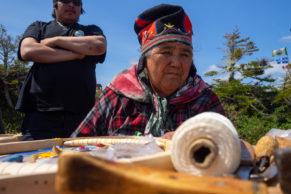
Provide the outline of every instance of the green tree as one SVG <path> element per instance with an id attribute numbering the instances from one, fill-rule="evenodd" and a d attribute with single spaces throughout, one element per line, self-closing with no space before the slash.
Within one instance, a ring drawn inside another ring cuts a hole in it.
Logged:
<path id="1" fill-rule="evenodd" d="M 8 35 L 7 31 L 4 26 L 0 24 L 0 89 L 1 87 L 0 94 L 0 110 L 3 116 L 3 121 L 4 125 L 9 126 L 15 126 L 21 115 L 13 110 L 18 96 L 19 91 L 29 68 L 27 63 L 22 62 L 17 59 L 17 49 L 19 42 L 20 38 L 19 36 L 14 39 L 9 35 Z M 0 118 L 0 123 L 1 125 L 2 118 Z"/>
<path id="2" fill-rule="evenodd" d="M 268 109 L 265 104 L 265 100 L 264 95 L 266 95 L 272 99 L 274 95 L 269 95 L 274 93 L 274 89 L 270 89 L 270 86 L 266 87 L 264 83 L 270 83 L 275 81 L 269 76 L 264 75 L 265 70 L 272 67 L 267 59 L 262 59 L 258 61 L 253 61 L 246 63 L 238 63 L 243 57 L 252 55 L 255 52 L 259 50 L 253 41 L 250 41 L 250 37 L 241 38 L 238 28 L 236 27 L 232 33 L 227 33 L 224 37 L 226 40 L 224 51 L 225 55 L 223 59 L 226 65 L 218 66 L 221 71 L 210 71 L 204 74 L 207 76 L 212 76 L 225 74 L 228 76 L 227 80 L 214 79 L 215 83 L 213 84 L 215 92 L 217 93 L 224 106 L 229 117 L 235 119 L 237 114 L 243 114 L 251 112 L 249 111 L 261 112 L 267 115 Z"/>
<path id="3" fill-rule="evenodd" d="M 207 76 L 213 76 L 225 74 L 227 75 L 227 79 L 223 80 L 219 79 L 214 79 L 213 89 L 220 99 L 226 111 L 227 116 L 232 120 L 238 131 L 241 138 L 245 139 L 252 143 L 256 143 L 259 138 L 272 128 L 287 129 L 291 127 L 290 102 L 290 71 L 285 75 L 283 87 L 279 88 L 272 85 L 275 80 L 265 74 L 266 70 L 272 67 L 267 59 L 262 59 L 257 61 L 253 61 L 245 63 L 239 63 L 243 57 L 251 55 L 258 50 L 254 42 L 250 41 L 249 37 L 245 38 L 241 38 L 238 28 L 235 28 L 233 32 L 224 36 L 226 40 L 226 47 L 224 50 L 225 55 L 224 58 L 225 65 L 219 66 L 219 71 L 210 71 L 205 74 Z"/>
<path id="4" fill-rule="evenodd" d="M 262 59 L 257 61 L 253 61 L 245 63 L 239 63 L 242 58 L 250 55 L 259 50 L 253 41 L 250 41 L 250 37 L 245 38 L 241 38 L 238 28 L 235 28 L 233 32 L 225 35 L 224 37 L 226 40 L 224 52 L 224 65 L 218 67 L 220 71 L 210 71 L 205 74 L 207 76 L 227 75 L 227 79 L 223 80 L 214 78 L 213 89 L 220 99 L 226 111 L 227 116 L 231 119 L 238 131 L 241 138 L 245 139 L 251 143 L 255 144 L 257 140 L 272 128 L 286 129 L 290 128 L 290 119 L 288 119 L 288 105 L 282 103 L 283 100 L 288 101 L 287 95 L 290 95 L 290 90 L 288 90 L 288 81 L 284 85 L 284 93 L 282 89 L 273 86 L 272 84 L 275 80 L 265 74 L 266 70 L 272 67 L 267 59 Z M 287 74 L 285 80 L 289 80 Z"/>
<path id="5" fill-rule="evenodd" d="M 282 101 L 288 105 L 290 106 L 291 104 L 291 63 L 290 63 L 283 68 L 286 70 L 286 73 L 284 77 L 283 84 L 281 88 L 281 91 L 277 97 L 276 101 Z"/>
<path id="6" fill-rule="evenodd" d="M 286 70 L 286 74 L 285 74 L 283 83 L 282 85 L 279 89 L 278 95 L 276 97 L 274 101 L 274 103 L 276 103 L 280 105 L 277 109 L 279 119 L 280 118 L 282 118 L 286 120 L 290 123 L 291 123 L 291 63 L 290 63 L 283 68 Z"/>
<path id="7" fill-rule="evenodd" d="M 96 87 L 95 100 L 97 100 L 101 94 L 102 92 L 102 86 L 99 82 L 98 84 L 97 82 Z"/>
<path id="8" fill-rule="evenodd" d="M 26 63 L 20 62 L 17 58 L 17 49 L 19 42 L 20 38 L 18 35 L 18 37 L 14 39 L 9 35 L 8 36 L 7 31 L 3 25 L 0 25 L 0 81 L 0 85 L 3 90 L 5 100 L 8 106 L 13 109 L 14 107 L 15 98 L 12 97 L 19 94 L 18 93 L 18 92 L 25 77 L 28 69 L 28 64 Z"/>
<path id="9" fill-rule="evenodd" d="M 215 71 L 211 71 L 206 73 L 205 75 L 207 76 L 211 76 L 221 74 L 229 73 L 228 81 L 231 81 L 235 79 L 235 75 L 237 71 L 238 72 L 242 71 L 243 67 L 243 65 L 236 63 L 240 60 L 245 56 L 249 56 L 253 54 L 255 52 L 259 50 L 253 41 L 250 41 L 250 37 L 245 38 L 241 38 L 240 33 L 238 27 L 236 27 L 232 33 L 227 33 L 224 37 L 226 40 L 226 49 L 221 49 L 225 52 L 224 61 L 226 65 L 219 66 L 219 68 L 223 70 L 221 72 Z"/>

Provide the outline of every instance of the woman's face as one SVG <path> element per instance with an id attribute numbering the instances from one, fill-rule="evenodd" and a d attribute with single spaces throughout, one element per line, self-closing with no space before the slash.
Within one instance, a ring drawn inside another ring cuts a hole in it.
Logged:
<path id="1" fill-rule="evenodd" d="M 173 93 L 181 86 L 182 86 L 186 79 L 189 73 L 190 68 L 192 63 L 193 51 L 190 46 L 180 42 L 164 42 L 154 47 L 150 52 L 147 58 L 147 69 L 149 78 L 154 92 L 161 96 L 166 97 L 170 96 Z"/>

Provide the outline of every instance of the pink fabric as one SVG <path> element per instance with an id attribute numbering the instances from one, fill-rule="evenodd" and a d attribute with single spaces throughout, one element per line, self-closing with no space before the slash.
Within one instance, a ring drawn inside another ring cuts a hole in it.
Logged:
<path id="1" fill-rule="evenodd" d="M 133 65 L 130 69 L 124 71 L 117 75 L 108 87 L 114 91 L 118 93 L 120 93 L 131 99 L 135 99 L 136 100 L 145 98 L 145 92 L 139 80 L 138 81 L 138 76 L 136 75 L 136 71 L 137 65 Z"/>

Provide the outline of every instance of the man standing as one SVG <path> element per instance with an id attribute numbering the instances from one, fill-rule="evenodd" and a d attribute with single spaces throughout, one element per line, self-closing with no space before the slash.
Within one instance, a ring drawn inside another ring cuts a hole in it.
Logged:
<path id="1" fill-rule="evenodd" d="M 90 25 L 86 26 L 78 24 L 79 17 L 84 11 L 82 7 L 82 0 L 53 0 L 53 16 L 55 20 L 48 22 L 43 22 L 37 21 L 33 23 L 27 28 L 19 45 L 18 56 L 20 60 L 27 61 L 33 61 L 34 63 L 27 76 L 19 95 L 16 110 L 21 111 L 25 113 L 21 128 L 25 140 L 45 139 L 59 137 L 67 137 L 71 134 L 93 106 L 95 99 L 96 84 L 95 69 L 96 63 L 101 63 L 104 61 L 106 52 L 106 40 L 101 29 L 95 25 Z"/>

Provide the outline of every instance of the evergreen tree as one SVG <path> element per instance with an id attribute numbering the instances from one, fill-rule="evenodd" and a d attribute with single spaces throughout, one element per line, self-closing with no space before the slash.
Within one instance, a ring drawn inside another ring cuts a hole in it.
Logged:
<path id="1" fill-rule="evenodd" d="M 204 75 L 209 76 L 211 76 L 221 74 L 229 73 L 228 81 L 231 81 L 235 79 L 235 73 L 237 72 L 241 72 L 243 68 L 243 65 L 236 63 L 240 60 L 246 55 L 250 56 L 251 55 L 255 52 L 259 50 L 253 41 L 250 41 L 250 37 L 244 38 L 240 38 L 240 33 L 238 27 L 236 27 L 232 33 L 227 33 L 224 37 L 226 40 L 226 49 L 223 50 L 225 54 L 224 58 L 224 62 L 227 64 L 218 67 L 223 70 L 221 72 L 213 71 L 208 72 Z"/>
<path id="2" fill-rule="evenodd" d="M 243 57 L 252 55 L 255 52 L 259 50 L 253 41 L 250 40 L 251 37 L 241 38 L 238 28 L 236 27 L 232 33 L 227 33 L 224 37 L 226 40 L 224 52 L 225 54 L 224 58 L 225 65 L 218 66 L 221 71 L 210 71 L 204 74 L 207 76 L 212 76 L 225 74 L 228 76 L 227 80 L 214 79 L 215 83 L 213 85 L 215 91 L 224 105 L 225 108 L 228 115 L 231 119 L 235 119 L 237 114 L 252 114 L 252 112 L 260 112 L 267 115 L 270 111 L 266 104 L 274 99 L 274 88 L 265 85 L 275 81 L 269 76 L 264 75 L 265 70 L 272 67 L 266 58 L 258 61 L 252 61 L 248 63 L 238 63 Z M 266 96 L 270 98 L 266 100 Z"/>
<path id="3" fill-rule="evenodd" d="M 17 48 L 19 43 L 20 37 L 14 39 L 9 35 L 8 35 L 7 31 L 4 26 L 0 24 L 0 89 L 1 87 L 0 94 L 0 112 L 3 112 L 0 115 L 0 124 L 2 124 L 2 114 L 3 116 L 3 120 L 4 126 L 11 126 L 17 125 L 18 121 L 20 120 L 21 114 L 14 111 L 14 107 L 17 99 L 19 91 L 29 68 L 27 63 L 22 62 L 17 59 Z M 3 126 L 0 126 L 3 132 Z"/>
<path id="4" fill-rule="evenodd" d="M 21 81 L 23 81 L 26 74 L 27 69 L 25 63 L 21 63 L 17 58 L 17 49 L 20 37 L 17 37 L 14 41 L 11 36 L 7 34 L 7 31 L 3 25 L 0 25 L 0 85 L 2 89 L 3 87 L 1 98 L 11 109 L 14 109 L 15 95 L 17 96 L 21 83 Z"/>
<path id="5" fill-rule="evenodd" d="M 278 104 L 277 113 L 278 111 L 278 117 L 287 121 L 290 123 L 291 123 L 291 63 L 287 64 L 289 65 L 283 66 L 286 71 L 286 73 L 284 77 L 284 81 L 282 85 L 279 89 L 278 96 L 277 94 L 275 101 L 273 102 Z"/>
<path id="6" fill-rule="evenodd" d="M 258 50 L 254 42 L 250 41 L 249 37 L 245 38 L 241 38 L 238 28 L 235 28 L 233 32 L 224 36 L 226 40 L 226 47 L 224 50 L 225 54 L 224 59 L 225 65 L 219 66 L 219 71 L 210 71 L 205 74 L 207 76 L 212 76 L 226 74 L 228 78 L 224 80 L 218 79 L 214 79 L 213 89 L 220 99 L 226 111 L 227 116 L 232 120 L 239 133 L 240 137 L 254 144 L 259 138 L 267 133 L 271 128 L 286 129 L 290 129 L 291 125 L 291 84 L 290 63 L 287 67 L 286 75 L 284 78 L 284 83 L 281 88 L 276 87 L 272 85 L 275 80 L 265 74 L 265 70 L 272 67 L 267 59 L 262 59 L 257 61 L 253 61 L 245 63 L 239 63 L 242 58 L 251 55 Z"/>

